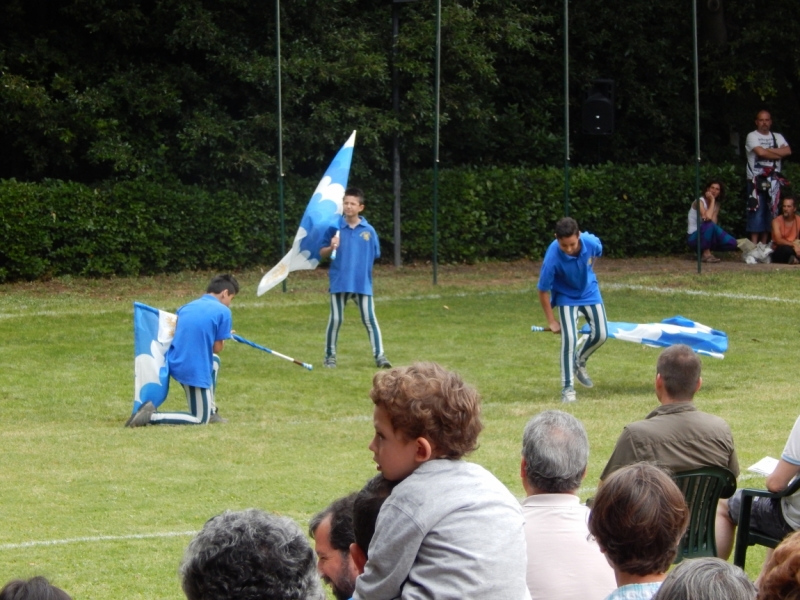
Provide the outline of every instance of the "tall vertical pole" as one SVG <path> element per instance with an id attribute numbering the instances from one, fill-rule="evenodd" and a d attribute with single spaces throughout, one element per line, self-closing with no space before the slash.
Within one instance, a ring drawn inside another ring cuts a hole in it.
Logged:
<path id="1" fill-rule="evenodd" d="M 569 144 L 570 140 L 569 125 L 569 60 L 568 39 L 569 35 L 568 12 L 568 0 L 564 0 L 564 96 L 564 215 L 569 217 L 569 182 L 570 160 L 570 151 Z"/>
<path id="2" fill-rule="evenodd" d="M 436 5 L 436 33 L 435 56 L 435 121 L 434 144 L 434 178 L 433 201 L 433 285 L 437 285 L 438 255 L 438 233 L 437 229 L 438 207 L 438 182 L 439 176 L 438 172 L 439 160 L 439 126 L 440 104 L 440 73 L 441 51 L 441 0 L 437 0 Z"/>
<path id="3" fill-rule="evenodd" d="M 281 85 L 280 18 L 280 0 L 276 0 L 275 5 L 276 27 L 276 61 L 277 83 L 276 87 L 277 93 L 277 118 L 278 140 L 278 167 L 279 201 L 280 234 L 281 246 L 281 257 L 285 256 L 286 252 L 285 220 L 284 205 L 284 180 L 282 146 L 282 102 Z M 286 280 L 284 279 L 282 283 L 282 292 L 287 292 Z"/>
<path id="4" fill-rule="evenodd" d="M 401 247 L 401 188 L 399 142 L 399 79 L 397 66 L 399 25 L 399 7 L 397 2 L 392 2 L 392 97 L 393 113 L 397 122 L 393 137 L 393 151 L 392 155 L 394 203 L 393 207 L 394 235 L 394 264 L 396 268 L 402 266 Z"/>
<path id="5" fill-rule="evenodd" d="M 701 159 L 700 152 L 700 134 L 699 111 L 699 77 L 698 54 L 697 15 L 697 11 L 696 0 L 692 0 L 692 24 L 693 50 L 695 109 L 695 182 L 694 197 L 697 203 L 696 208 L 697 236 L 697 270 L 699 275 L 701 272 L 702 257 L 701 242 L 701 227 L 702 223 L 700 213 L 700 163 Z"/>

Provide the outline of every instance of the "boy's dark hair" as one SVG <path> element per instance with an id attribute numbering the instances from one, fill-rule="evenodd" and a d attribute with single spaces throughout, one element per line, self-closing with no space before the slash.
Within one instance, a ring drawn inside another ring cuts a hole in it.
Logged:
<path id="1" fill-rule="evenodd" d="M 309 523 L 309 533 L 311 538 L 315 539 L 316 531 L 324 520 L 329 517 L 331 521 L 329 539 L 332 548 L 344 554 L 349 552 L 350 544 L 354 542 L 353 533 L 353 506 L 357 493 L 353 492 L 332 502 L 329 506 L 312 517 Z"/>
<path id="2" fill-rule="evenodd" d="M 555 229 L 556 238 L 560 239 L 570 237 L 579 233 L 579 227 L 577 222 L 572 217 L 564 217 L 557 222 Z"/>
<path id="3" fill-rule="evenodd" d="M 690 513 L 680 489 L 667 473 L 651 464 L 642 462 L 618 469 L 602 482 L 594 499 L 588 522 L 589 531 L 615 568 L 624 573 L 642 576 L 667 572 L 676 555 L 679 542 L 689 522 Z"/>
<path id="4" fill-rule="evenodd" d="M 209 284 L 206 290 L 206 293 L 213 294 L 219 294 L 226 289 L 232 296 L 238 294 L 239 290 L 239 284 L 232 274 L 221 274 L 214 277 Z"/>
<path id="5" fill-rule="evenodd" d="M 432 444 L 435 457 L 458 459 L 477 448 L 477 439 L 482 427 L 480 419 L 480 397 L 476 389 L 466 384 L 458 374 L 451 372 L 432 362 L 419 362 L 407 367 L 395 368 L 375 375 L 370 396 L 374 404 L 385 409 L 389 416 L 393 429 L 409 441 L 423 436 Z"/>
<path id="6" fill-rule="evenodd" d="M 48 580 L 41 576 L 36 576 L 27 581 L 21 580 L 13 580 L 7 583 L 0 591 L 0 600 L 71 600 L 71 598 L 65 591 L 50 584 Z"/>
<path id="7" fill-rule="evenodd" d="M 368 559 L 368 548 L 375 531 L 376 522 L 381 508 L 384 502 L 389 496 L 397 483 L 387 480 L 381 473 L 371 478 L 357 495 L 353 507 L 353 530 L 355 542 L 363 552 Z"/>
<path id="8" fill-rule="evenodd" d="M 359 201 L 359 204 L 364 205 L 364 193 L 361 188 L 355 187 L 349 187 L 344 191 L 344 196 L 350 196 L 357 197 Z"/>
<path id="9" fill-rule="evenodd" d="M 696 391 L 701 372 L 701 361 L 690 347 L 682 344 L 676 344 L 665 349 L 660 355 L 657 361 L 657 374 L 661 375 L 665 390 L 670 397 L 675 400 L 692 400 Z"/>

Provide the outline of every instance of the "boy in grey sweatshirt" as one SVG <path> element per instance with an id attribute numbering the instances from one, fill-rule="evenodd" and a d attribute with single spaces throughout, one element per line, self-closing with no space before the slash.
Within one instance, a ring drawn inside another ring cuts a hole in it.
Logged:
<path id="1" fill-rule="evenodd" d="M 357 579 L 354 600 L 434 599 L 441 600 L 475 598 L 498 600 L 523 600 L 529 597 L 526 584 L 526 546 L 523 527 L 524 521 L 519 504 L 505 486 L 483 467 L 462 460 L 463 456 L 475 449 L 481 428 L 479 394 L 457 375 L 434 363 L 417 363 L 409 367 L 397 368 L 375 375 L 370 395 L 373 401 L 375 436 L 369 447 L 374 452 L 374 459 L 386 479 L 399 482 L 380 510 L 364 573 Z"/>

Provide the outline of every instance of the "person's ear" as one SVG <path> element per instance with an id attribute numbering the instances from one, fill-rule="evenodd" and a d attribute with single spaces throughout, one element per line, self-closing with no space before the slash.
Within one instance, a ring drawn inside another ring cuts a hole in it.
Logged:
<path id="1" fill-rule="evenodd" d="M 523 481 L 524 481 L 528 478 L 526 476 L 527 464 L 525 459 L 524 456 L 521 460 L 520 469 L 520 476 Z"/>
<path id="2" fill-rule="evenodd" d="M 702 377 L 699 377 L 698 380 L 697 387 L 696 385 L 695 393 L 700 390 L 700 389 L 702 385 Z"/>
<path id="3" fill-rule="evenodd" d="M 429 440 L 423 437 L 420 437 L 415 440 L 416 446 L 415 461 L 419 463 L 425 462 L 431 459 L 433 455 L 433 447 Z"/>
<path id="4" fill-rule="evenodd" d="M 350 557 L 355 567 L 358 574 L 359 575 L 363 574 L 366 562 L 367 562 L 367 557 L 362 549 L 356 543 L 352 543 L 349 547 L 349 551 Z"/>

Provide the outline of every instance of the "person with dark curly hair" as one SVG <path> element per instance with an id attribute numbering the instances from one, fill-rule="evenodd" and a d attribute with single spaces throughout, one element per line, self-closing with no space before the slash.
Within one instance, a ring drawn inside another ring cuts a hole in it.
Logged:
<path id="1" fill-rule="evenodd" d="M 325 600 L 316 569 L 314 553 L 301 529 L 289 518 L 273 515 L 257 509 L 248 509 L 236 512 L 227 511 L 210 519 L 186 549 L 180 569 L 183 590 L 188 600 Z"/>
<path id="2" fill-rule="evenodd" d="M 7 583 L 0 591 L 0 600 L 71 600 L 71 597 L 63 590 L 54 586 L 45 578 L 40 576 L 36 576 L 28 580 L 13 580 Z"/>
<path id="3" fill-rule="evenodd" d="M 679 542 L 689 523 L 690 513 L 680 489 L 666 472 L 649 463 L 640 462 L 618 469 L 601 483 L 593 502 L 588 524 L 589 529 L 614 570 L 618 587 L 606 600 L 649 600 L 657 592 L 677 554 Z"/>
<path id="4" fill-rule="evenodd" d="M 757 600 L 800 600 L 800 532 L 795 532 L 784 539 L 772 552 L 765 564 L 758 582 L 758 589 Z"/>
<path id="5" fill-rule="evenodd" d="M 378 373 L 374 378 L 370 396 L 374 404 L 373 416 L 375 435 L 369 446 L 379 470 L 390 481 L 399 481 L 380 510 L 364 573 L 356 581 L 355 600 L 388 600 L 398 598 L 500 598 L 506 600 L 522 600 L 527 597 L 524 522 L 519 503 L 503 484 L 481 466 L 460 459 L 475 448 L 481 430 L 479 393 L 455 374 L 434 363 L 417 363 L 409 366 Z"/>

